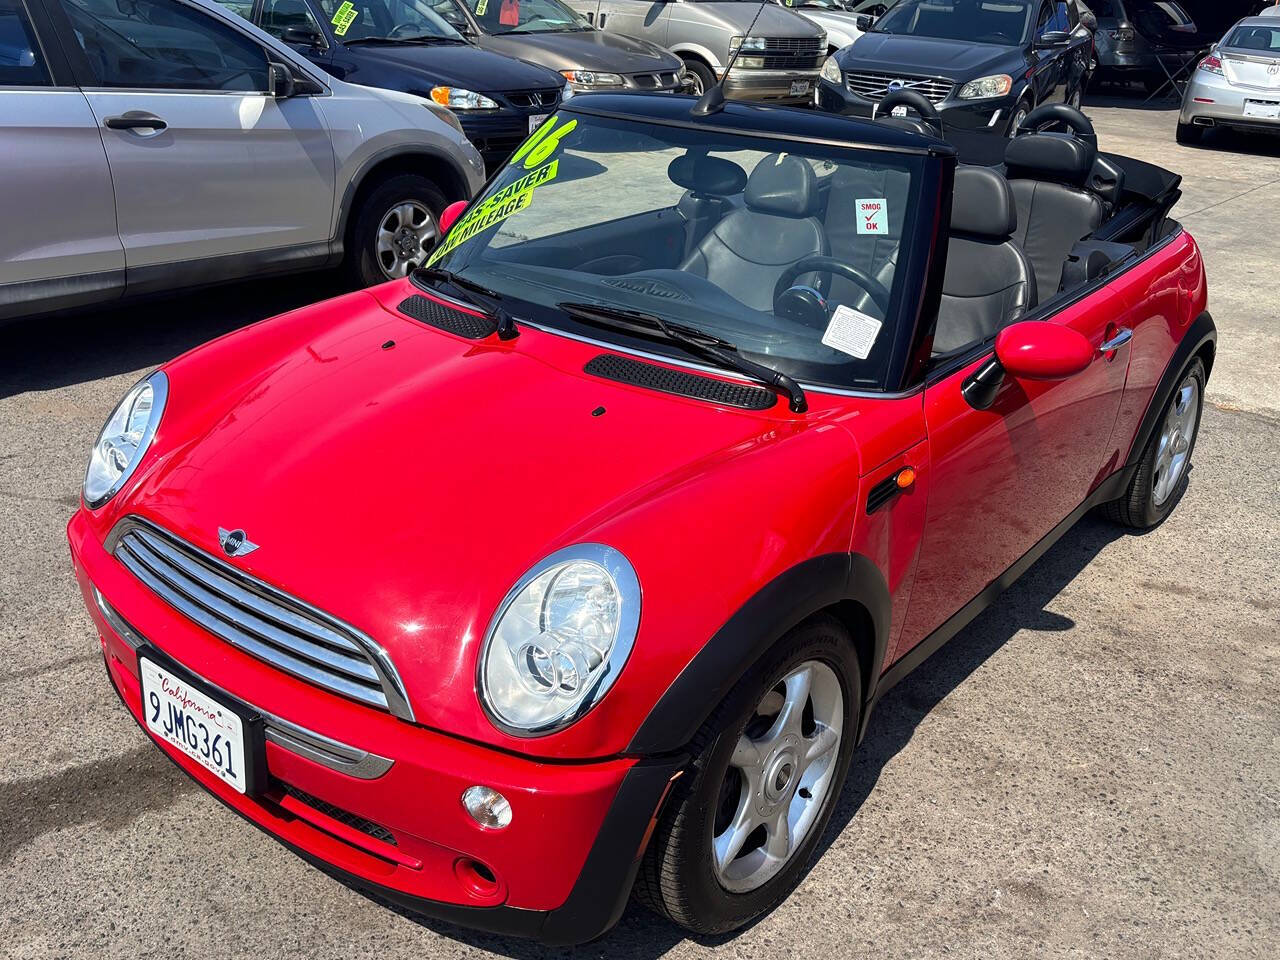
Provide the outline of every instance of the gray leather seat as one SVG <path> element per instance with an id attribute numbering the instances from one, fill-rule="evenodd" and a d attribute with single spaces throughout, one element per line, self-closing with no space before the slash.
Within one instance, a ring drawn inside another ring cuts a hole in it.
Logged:
<path id="1" fill-rule="evenodd" d="M 952 206 L 950 235 L 941 302 L 934 340 L 934 353 L 945 353 L 988 339 L 1000 329 L 1021 317 L 1037 303 L 1036 277 L 1029 259 L 1012 239 L 1019 223 L 1010 184 L 991 167 L 959 166 L 956 172 Z"/>
<path id="2" fill-rule="evenodd" d="M 745 208 L 730 213 L 717 223 L 682 263 L 681 269 L 709 280 L 747 306 L 763 311 L 772 311 L 774 285 L 785 270 L 806 256 L 828 253 L 824 229 L 815 215 L 819 200 L 816 177 L 808 162 L 795 157 L 772 153 L 761 160 L 748 177 L 744 193 Z"/>
<path id="3" fill-rule="evenodd" d="M 1096 149 L 1092 144 L 1068 135 L 1049 133 L 1036 133 L 1016 137 L 1006 148 L 1005 165 L 1017 208 L 1018 229 L 1014 237 L 1033 264 L 1040 296 L 1046 300 L 1059 290 L 1064 262 L 1076 242 L 1097 229 L 1104 215 L 1104 204 L 1100 197 L 1085 188 L 1096 159 Z"/>
<path id="4" fill-rule="evenodd" d="M 832 258 L 862 269 L 887 288 L 891 287 L 900 244 L 911 176 L 904 170 L 885 167 L 842 166 L 832 175 L 824 221 L 825 230 Z M 831 284 L 828 299 L 831 304 L 844 304 L 882 319 L 883 312 L 859 286 L 839 275 L 829 275 Z M 857 234 L 857 200 L 868 198 L 884 198 L 887 206 L 887 231 L 880 235 Z"/>

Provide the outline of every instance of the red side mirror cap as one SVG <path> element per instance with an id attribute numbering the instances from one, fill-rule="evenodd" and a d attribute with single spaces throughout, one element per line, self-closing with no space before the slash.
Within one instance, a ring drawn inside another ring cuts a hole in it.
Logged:
<path id="1" fill-rule="evenodd" d="M 459 218 L 466 209 L 468 205 L 468 201 L 457 201 L 448 205 L 443 211 L 440 216 L 439 221 L 440 232 L 442 237 Z"/>
<path id="2" fill-rule="evenodd" d="M 1094 351 L 1090 343 L 1081 333 L 1070 327 L 1046 321 L 1021 321 L 998 332 L 995 343 L 995 355 L 1006 372 L 1015 377 L 1039 380 L 1064 379 L 1085 370 L 1093 358 Z"/>

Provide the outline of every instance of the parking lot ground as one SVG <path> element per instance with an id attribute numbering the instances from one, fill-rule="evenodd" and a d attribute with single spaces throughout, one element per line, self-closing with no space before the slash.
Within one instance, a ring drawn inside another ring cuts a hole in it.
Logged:
<path id="1" fill-rule="evenodd" d="M 634 905 L 611 935 L 578 954 L 620 960 L 670 957 L 1276 957 L 1280 952 L 1280 438 L 1275 263 L 1280 262 L 1280 146 L 1253 138 L 1230 138 L 1198 150 L 1173 145 L 1173 113 L 1100 102 L 1089 108 L 1105 148 L 1152 160 L 1183 172 L 1185 195 L 1176 212 L 1204 248 L 1221 344 L 1187 495 L 1164 527 L 1133 537 L 1089 517 L 1054 547 L 1005 596 L 884 700 L 857 758 L 819 861 L 793 896 L 774 913 L 735 937 L 694 942 Z M 248 284 L 139 306 L 0 330 L 0 718 L 0 955 L 5 957 L 418 958 L 567 955 L 394 913 L 311 868 L 199 791 L 147 741 L 108 689 L 91 628 L 70 575 L 63 528 L 75 504 L 86 453 L 108 409 L 139 373 L 191 345 L 336 290 L 330 277 Z"/>

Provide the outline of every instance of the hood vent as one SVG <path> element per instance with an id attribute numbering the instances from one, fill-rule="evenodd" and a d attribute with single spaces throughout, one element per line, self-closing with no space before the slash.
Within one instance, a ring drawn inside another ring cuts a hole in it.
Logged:
<path id="1" fill-rule="evenodd" d="M 751 410 L 763 410 L 774 406 L 777 400 L 776 395 L 770 390 L 681 371 L 613 354 L 601 354 L 589 361 L 584 368 L 584 372 L 605 379 L 673 394 Z"/>
<path id="2" fill-rule="evenodd" d="M 496 325 L 492 318 L 453 308 L 426 297 L 418 295 L 413 295 L 401 302 L 398 306 L 399 311 L 415 320 L 462 337 L 477 340 L 490 336 L 496 331 Z"/>

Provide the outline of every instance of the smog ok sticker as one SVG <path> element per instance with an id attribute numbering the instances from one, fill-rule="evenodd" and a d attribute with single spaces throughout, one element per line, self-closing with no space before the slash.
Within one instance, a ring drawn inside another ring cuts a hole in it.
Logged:
<path id="1" fill-rule="evenodd" d="M 882 326 L 882 321 L 847 306 L 841 304 L 835 310 L 821 341 L 825 345 L 861 360 L 867 359 Z"/>
<path id="2" fill-rule="evenodd" d="M 344 36 L 359 14 L 351 0 L 345 0 L 335 12 L 331 22 L 334 26 L 334 33 L 338 36 Z"/>
<path id="3" fill-rule="evenodd" d="M 887 201 L 883 198 L 859 199 L 855 200 L 857 221 L 856 234 L 888 235 L 887 217 Z"/>

